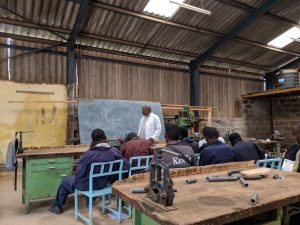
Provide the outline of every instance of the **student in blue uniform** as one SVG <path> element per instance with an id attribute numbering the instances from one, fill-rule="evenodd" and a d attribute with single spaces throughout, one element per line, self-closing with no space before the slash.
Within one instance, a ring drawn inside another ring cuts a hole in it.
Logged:
<path id="1" fill-rule="evenodd" d="M 74 193 L 74 190 L 77 189 L 84 191 L 88 191 L 89 187 L 89 179 L 90 167 L 92 163 L 98 162 L 107 162 L 116 160 L 123 159 L 121 153 L 115 148 L 109 146 L 106 142 L 106 136 L 103 130 L 99 129 L 94 129 L 91 135 L 92 142 L 89 150 L 83 155 L 78 163 L 75 174 L 74 176 L 65 177 L 62 181 L 59 187 L 56 198 L 53 205 L 50 209 L 51 212 L 57 214 L 62 214 L 62 208 L 69 194 Z M 110 176 L 95 178 L 93 183 L 93 187 L 95 190 L 104 188 L 108 184 L 115 178 Z M 124 163 L 123 168 L 125 170 L 129 169 L 129 165 L 128 161 L 124 159 Z"/>
<path id="2" fill-rule="evenodd" d="M 212 127 L 204 127 L 202 131 L 203 135 L 205 138 L 208 144 L 208 146 L 201 152 L 199 165 L 202 166 L 214 164 L 218 164 L 225 163 L 234 162 L 235 160 L 235 156 L 233 151 L 231 147 L 228 145 L 218 140 L 219 136 L 219 133 L 217 129 Z"/>
<path id="3" fill-rule="evenodd" d="M 236 157 L 236 161 L 243 161 L 258 160 L 265 159 L 265 154 L 263 150 L 255 143 L 251 141 L 243 141 L 241 137 L 238 133 L 234 132 L 229 135 L 229 139 L 233 147 L 233 151 L 234 151 Z"/>
<path id="4" fill-rule="evenodd" d="M 193 138 L 189 137 L 188 134 L 188 129 L 183 127 L 181 129 L 181 140 L 179 144 L 184 145 L 191 147 L 194 151 L 195 155 L 196 154 L 200 152 L 199 149 L 199 145 L 197 141 L 193 140 Z"/>
<path id="5" fill-rule="evenodd" d="M 294 161 L 296 160 L 296 156 L 300 148 L 300 123 L 296 125 L 293 129 L 292 135 L 293 134 L 295 136 L 296 140 L 296 144 L 293 145 L 286 153 L 284 157 L 286 159 L 288 159 Z"/>

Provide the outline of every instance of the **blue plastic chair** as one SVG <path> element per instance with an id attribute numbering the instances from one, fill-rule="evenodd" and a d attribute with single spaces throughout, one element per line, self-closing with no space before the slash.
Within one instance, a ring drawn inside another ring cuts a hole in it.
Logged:
<path id="1" fill-rule="evenodd" d="M 101 163 L 92 163 L 89 176 L 89 191 L 82 191 L 75 189 L 75 220 L 78 221 L 78 217 L 88 224 L 92 225 L 93 208 L 92 199 L 98 196 L 102 196 L 102 213 L 104 213 L 106 209 L 113 213 L 117 215 L 118 221 L 120 224 L 122 217 L 122 202 L 120 198 L 116 198 L 117 204 L 117 210 L 116 210 L 108 206 L 112 203 L 110 198 L 112 193 L 112 189 L 111 184 L 104 188 L 100 190 L 93 190 L 93 182 L 94 178 L 101 177 L 105 176 L 118 175 L 118 179 L 121 180 L 122 178 L 122 174 L 127 171 L 122 171 L 123 165 L 123 160 L 118 160 L 114 161 Z M 88 218 L 79 212 L 78 207 L 78 195 L 79 193 L 84 195 L 88 197 L 88 203 L 89 213 Z M 99 168 L 99 172 L 95 172 L 95 168 Z M 108 196 L 108 200 L 106 200 L 106 196 Z M 113 170 L 117 168 L 117 170 Z"/>
<path id="2" fill-rule="evenodd" d="M 268 167 L 268 168 L 281 170 L 282 162 L 282 158 L 272 158 L 274 159 L 269 159 L 257 160 L 256 165 L 260 167 Z"/>
<path id="3" fill-rule="evenodd" d="M 195 159 L 197 163 L 196 165 L 199 165 L 200 159 L 200 153 L 196 153 L 195 155 Z"/>
<path id="4" fill-rule="evenodd" d="M 144 170 L 146 171 L 148 169 L 151 159 L 152 161 L 153 155 L 149 155 L 147 156 L 141 156 L 131 157 L 130 159 L 130 163 L 129 176 L 133 175 L 132 174 L 132 171 L 140 170 Z M 132 166 L 135 161 L 137 164 L 136 166 Z M 144 162 L 144 165 L 141 164 Z"/>

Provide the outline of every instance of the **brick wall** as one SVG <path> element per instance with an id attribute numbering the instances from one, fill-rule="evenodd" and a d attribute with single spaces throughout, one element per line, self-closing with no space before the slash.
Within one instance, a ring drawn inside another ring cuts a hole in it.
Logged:
<path id="1" fill-rule="evenodd" d="M 264 139 L 268 138 L 271 134 L 271 120 L 270 109 L 271 105 L 269 101 L 260 101 L 244 100 L 241 107 L 242 117 L 229 118 L 217 117 L 213 117 L 212 126 L 217 128 L 220 132 L 220 136 L 224 137 L 228 131 L 230 132 L 238 132 L 242 137 L 247 138 L 253 138 Z M 204 122 L 201 124 L 203 128 Z"/>
<path id="2" fill-rule="evenodd" d="M 285 138 L 282 143 L 284 145 L 291 146 L 294 142 L 295 144 L 295 140 L 291 133 L 294 126 L 298 123 L 300 123 L 300 96 L 295 96 L 297 97 L 283 97 L 277 98 L 272 101 L 273 117 L 273 129 L 276 130 L 280 131 Z"/>
<path id="3" fill-rule="evenodd" d="M 270 111 L 271 107 L 271 103 L 272 102 L 268 101 L 243 100 L 242 109 L 242 118 L 243 118 L 245 122 L 244 127 L 245 125 L 245 134 L 249 137 L 264 139 L 268 138 L 271 134 L 272 130 L 271 129 L 271 116 Z"/>

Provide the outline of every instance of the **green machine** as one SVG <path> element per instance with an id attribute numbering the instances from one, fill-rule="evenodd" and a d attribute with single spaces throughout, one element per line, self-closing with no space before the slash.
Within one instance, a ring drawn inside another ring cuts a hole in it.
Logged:
<path id="1" fill-rule="evenodd" d="M 190 109 L 189 105 L 184 105 L 182 109 L 179 113 L 175 118 L 176 123 L 181 127 L 190 128 L 194 126 L 194 123 L 198 121 L 200 119 L 196 119 L 194 113 L 195 112 L 190 111 Z"/>

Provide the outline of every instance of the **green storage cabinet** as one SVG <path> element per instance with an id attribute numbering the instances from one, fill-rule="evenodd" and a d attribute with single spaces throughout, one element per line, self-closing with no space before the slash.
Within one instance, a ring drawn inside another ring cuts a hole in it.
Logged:
<path id="1" fill-rule="evenodd" d="M 147 216 L 145 214 L 138 210 L 134 208 L 133 207 L 132 214 L 133 214 L 132 217 L 132 224 L 135 225 L 160 225 L 160 224 L 154 221 L 154 220 Z"/>
<path id="2" fill-rule="evenodd" d="M 57 195 L 56 194 L 61 181 L 64 177 L 72 175 L 73 156 L 65 156 L 63 157 L 58 157 L 36 158 L 23 158 L 23 179 L 22 200 L 25 205 L 25 214 L 30 212 L 29 204 L 31 201 L 48 198 L 51 198 Z"/>

